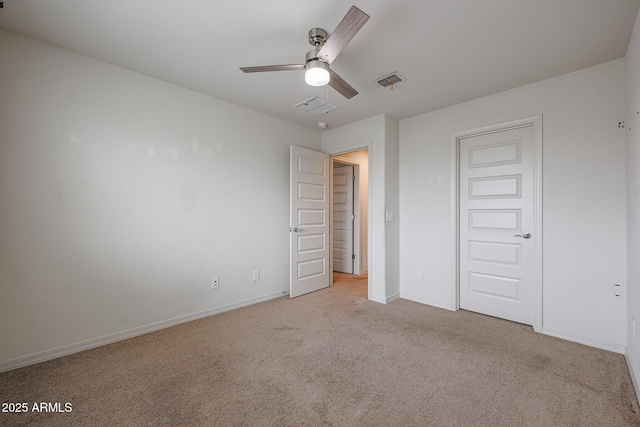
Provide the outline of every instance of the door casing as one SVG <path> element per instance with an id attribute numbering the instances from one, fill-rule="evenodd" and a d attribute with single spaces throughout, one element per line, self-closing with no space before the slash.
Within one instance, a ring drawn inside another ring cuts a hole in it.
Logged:
<path id="1" fill-rule="evenodd" d="M 534 316 L 533 327 L 536 332 L 542 332 L 543 326 L 543 279 L 542 275 L 543 267 L 542 251 L 543 245 L 542 200 L 542 150 L 543 136 L 542 115 L 541 115 L 483 127 L 471 129 L 465 131 L 453 133 L 451 137 L 451 216 L 453 225 L 452 242 L 454 250 L 452 264 L 452 275 L 454 282 L 450 294 L 450 307 L 454 310 L 459 310 L 460 306 L 459 298 L 460 290 L 460 261 L 459 234 L 460 220 L 459 199 L 460 195 L 459 188 L 459 164 L 460 152 L 459 147 L 461 138 L 485 134 L 525 126 L 532 126 L 534 130 L 534 229 L 532 233 L 536 237 L 534 241 Z"/>

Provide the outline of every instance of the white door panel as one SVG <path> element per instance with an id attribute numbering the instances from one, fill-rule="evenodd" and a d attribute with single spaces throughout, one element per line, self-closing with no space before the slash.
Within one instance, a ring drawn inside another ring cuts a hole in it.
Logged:
<path id="1" fill-rule="evenodd" d="M 534 235 L 530 240 L 514 236 L 534 232 L 534 134 L 533 125 L 460 139 L 460 186 L 459 190 L 460 222 L 460 307 L 466 309 L 518 322 L 532 325 L 534 317 Z"/>
<path id="2" fill-rule="evenodd" d="M 345 166 L 343 167 L 334 167 L 333 172 L 333 270 L 339 272 L 353 274 L 354 270 L 354 250 L 353 246 L 354 222 L 354 195 L 353 188 L 354 166 Z"/>
<path id="3" fill-rule="evenodd" d="M 330 279 L 329 271 L 329 247 L 328 243 L 329 229 L 328 217 L 329 209 L 329 155 L 298 147 L 291 146 L 290 158 L 290 294 L 292 298 L 317 290 L 328 287 Z"/>

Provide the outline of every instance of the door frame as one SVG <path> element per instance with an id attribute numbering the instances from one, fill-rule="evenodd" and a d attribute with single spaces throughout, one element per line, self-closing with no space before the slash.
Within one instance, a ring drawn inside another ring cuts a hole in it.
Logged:
<path id="1" fill-rule="evenodd" d="M 367 265 L 369 266 L 367 280 L 368 286 L 368 299 L 376 301 L 372 297 L 373 293 L 372 286 L 372 280 L 373 278 L 371 265 L 372 249 L 372 222 L 370 217 L 372 209 L 371 184 L 372 182 L 373 145 L 372 140 L 359 143 L 340 148 L 334 151 L 332 150 L 323 151 L 330 155 L 330 185 L 331 189 L 330 193 L 330 202 L 329 211 L 332 212 L 333 206 L 333 160 L 335 157 L 339 158 L 339 155 L 366 149 L 368 154 L 368 175 L 366 178 L 368 183 L 369 193 L 367 203 L 367 212 L 368 217 L 367 226 L 367 232 L 368 236 L 367 243 Z M 330 270 L 330 285 L 332 285 L 334 280 L 333 275 L 333 224 L 330 220 L 330 238 L 329 254 Z"/>
<path id="2" fill-rule="evenodd" d="M 347 165 L 352 166 L 355 179 L 352 183 L 353 187 L 353 214 L 355 218 L 353 222 L 353 254 L 355 254 L 355 258 L 353 262 L 353 274 L 361 275 L 361 265 L 360 261 L 361 253 L 360 246 L 361 242 L 360 231 L 360 226 L 361 222 L 360 215 L 360 165 L 351 161 L 341 158 L 339 154 L 335 156 L 330 156 L 331 163 L 333 168 L 333 163 L 336 162 Z M 330 223 L 331 252 L 333 255 L 333 222 Z M 330 209 L 333 214 L 333 195 L 330 199 Z M 331 181 L 330 186 L 333 194 L 333 169 L 332 170 Z M 333 257 L 331 262 L 333 262 Z"/>
<path id="3" fill-rule="evenodd" d="M 543 186 L 542 174 L 543 148 L 543 128 L 542 115 L 535 116 L 467 130 L 451 134 L 450 154 L 451 186 L 451 217 L 453 226 L 452 243 L 454 250 L 452 266 L 452 275 L 454 282 L 450 294 L 450 305 L 454 311 L 460 310 L 460 282 L 459 277 L 460 265 L 459 231 L 460 227 L 459 196 L 459 179 L 460 139 L 475 136 L 502 131 L 514 128 L 532 126 L 534 131 L 534 229 L 532 233 L 535 237 L 534 242 L 534 312 L 533 329 L 537 332 L 542 332 L 543 326 L 543 226 L 542 218 Z"/>

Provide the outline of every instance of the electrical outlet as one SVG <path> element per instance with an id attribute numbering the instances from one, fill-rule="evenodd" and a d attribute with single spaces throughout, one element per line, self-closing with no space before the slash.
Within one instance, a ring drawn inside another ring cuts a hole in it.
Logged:
<path id="1" fill-rule="evenodd" d="M 418 280 L 419 280 L 423 281 L 424 279 L 424 270 L 418 270 Z"/>
<path id="2" fill-rule="evenodd" d="M 213 277 L 211 280 L 211 289 L 215 289 L 219 288 L 219 278 L 217 277 Z"/>
<path id="3" fill-rule="evenodd" d="M 256 281 L 260 279 L 260 271 L 259 269 L 255 269 L 254 271 L 253 269 L 253 281 Z"/>

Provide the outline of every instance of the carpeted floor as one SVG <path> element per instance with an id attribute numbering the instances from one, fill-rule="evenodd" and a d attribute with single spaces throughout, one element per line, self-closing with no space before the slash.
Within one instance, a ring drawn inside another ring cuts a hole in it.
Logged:
<path id="1" fill-rule="evenodd" d="M 294 299 L 281 298 L 0 375 L 0 402 L 29 402 L 29 413 L 0 414 L 0 425 L 93 426 L 171 426 L 192 425 L 225 426 L 640 426 L 640 411 L 623 356 L 541 335 L 522 325 L 465 311 L 451 312 L 403 300 L 384 305 L 366 301 L 366 280 L 354 280 L 353 276 L 339 275 L 334 287 Z M 33 402 L 71 403 L 71 413 L 31 412 Z"/>

